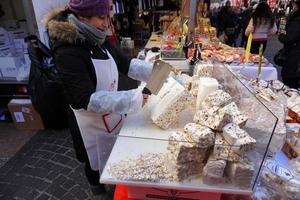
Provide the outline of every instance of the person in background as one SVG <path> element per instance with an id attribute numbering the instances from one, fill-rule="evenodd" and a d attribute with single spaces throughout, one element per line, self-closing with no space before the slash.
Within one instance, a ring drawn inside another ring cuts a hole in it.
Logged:
<path id="1" fill-rule="evenodd" d="M 99 178 L 113 145 L 115 140 L 115 136 L 120 130 L 122 126 L 125 114 L 132 113 L 140 110 L 147 100 L 147 95 L 143 94 L 141 88 L 124 91 L 118 91 L 118 84 L 119 72 L 131 78 L 142 81 L 147 82 L 152 72 L 153 64 L 146 63 L 137 59 L 132 59 L 123 55 L 120 51 L 110 44 L 106 37 L 107 21 L 107 17 L 109 14 L 109 0 L 69 0 L 65 9 L 54 10 L 48 13 L 44 20 L 49 35 L 51 48 L 54 53 L 55 62 L 70 106 L 74 112 L 81 136 L 87 155 L 85 161 L 85 169 L 86 175 L 91 187 L 92 192 L 96 195 L 106 192 L 104 185 L 100 184 Z M 80 146 L 80 141 L 75 141 L 74 147 Z"/>
<path id="2" fill-rule="evenodd" d="M 237 25 L 236 22 L 237 22 L 236 18 L 237 16 L 235 15 L 234 8 L 232 7 L 230 7 L 227 11 L 226 15 L 225 13 L 224 15 L 221 22 L 221 27 L 222 33 L 225 37 L 225 43 L 230 46 L 234 46 L 236 38 L 236 29 Z"/>
<path id="3" fill-rule="evenodd" d="M 259 54 L 259 50 L 261 43 L 263 46 L 263 52 L 265 51 L 267 44 L 268 37 L 270 34 L 274 34 L 277 32 L 277 28 L 275 22 L 275 18 L 269 6 L 266 2 L 262 2 L 254 6 L 254 11 L 251 18 L 249 23 L 246 29 L 245 34 L 248 38 L 251 32 L 253 34 L 253 38 L 251 48 L 251 53 L 255 54 Z"/>
<path id="4" fill-rule="evenodd" d="M 242 12 L 242 8 L 238 7 L 233 7 L 234 16 L 234 20 L 235 26 L 236 27 L 235 30 L 234 42 L 233 46 L 237 47 L 237 41 L 242 30 L 242 15 L 241 17 Z"/>
<path id="5" fill-rule="evenodd" d="M 208 11 L 208 16 L 210 20 L 211 25 L 216 28 L 218 29 L 218 21 L 217 19 L 218 9 L 216 6 L 212 8 Z"/>
<path id="6" fill-rule="evenodd" d="M 288 15 L 287 20 L 286 26 L 285 31 L 286 29 L 286 34 L 280 34 L 279 37 L 279 41 L 283 43 L 287 54 L 286 55 L 286 62 L 282 69 L 281 75 L 282 74 L 283 83 L 287 85 L 292 88 L 300 88 L 300 0 L 293 0 L 293 8 L 292 12 Z"/>
<path id="7" fill-rule="evenodd" d="M 242 34 L 242 38 L 241 40 L 240 47 L 245 47 L 246 45 L 247 39 L 249 38 L 245 35 L 245 31 L 250 21 L 253 11 L 253 6 L 257 4 L 257 2 L 256 1 L 252 1 L 247 9 L 244 10 L 241 14 L 241 22 L 242 26 L 241 30 Z"/>
<path id="8" fill-rule="evenodd" d="M 217 37 L 219 37 L 222 33 L 224 30 L 222 28 L 222 23 L 224 19 L 224 18 L 228 13 L 228 11 L 231 6 L 231 2 L 229 1 L 228 0 L 225 4 L 225 6 L 221 7 L 217 15 L 217 20 L 219 25 L 217 26 L 219 27 L 217 31 Z"/>

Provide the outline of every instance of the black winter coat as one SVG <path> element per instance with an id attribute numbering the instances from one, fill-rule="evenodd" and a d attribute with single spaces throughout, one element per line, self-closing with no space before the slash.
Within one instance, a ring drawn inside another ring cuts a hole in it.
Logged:
<path id="1" fill-rule="evenodd" d="M 60 10 L 55 10 L 48 14 L 47 18 L 45 19 L 51 43 L 51 48 L 54 53 L 55 62 L 67 96 L 70 105 L 75 109 L 87 109 L 91 95 L 95 92 L 97 81 L 95 70 L 91 59 L 108 59 L 108 57 L 100 48 L 90 45 L 85 41 L 80 40 L 78 31 L 72 24 L 67 21 L 67 15 Z M 131 59 L 120 52 L 107 41 L 102 45 L 113 57 L 117 65 L 119 73 L 127 75 Z"/>
<path id="2" fill-rule="evenodd" d="M 279 35 L 279 41 L 283 43 L 285 48 L 287 49 L 287 61 L 283 67 L 282 70 L 282 77 L 287 78 L 298 78 L 300 81 L 300 10 L 290 14 L 287 18 L 286 28 L 286 34 L 283 34 Z"/>

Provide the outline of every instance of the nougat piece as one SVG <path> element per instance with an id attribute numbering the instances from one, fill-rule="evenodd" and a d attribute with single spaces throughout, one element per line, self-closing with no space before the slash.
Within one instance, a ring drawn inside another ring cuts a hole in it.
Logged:
<path id="1" fill-rule="evenodd" d="M 208 160 L 207 164 L 205 165 L 204 170 L 206 175 L 212 177 L 219 177 L 219 178 L 223 177 L 225 166 L 226 168 L 226 161 L 224 160 Z"/>
<path id="2" fill-rule="evenodd" d="M 240 127 L 244 127 L 245 126 L 248 119 L 249 118 L 245 115 L 243 114 L 239 114 L 241 115 L 232 116 L 232 122 L 239 125 Z"/>
<path id="3" fill-rule="evenodd" d="M 231 117 L 226 117 L 230 119 L 229 122 L 232 122 L 239 125 L 241 127 L 243 127 L 246 123 L 248 119 L 248 117 L 241 112 L 235 102 L 233 102 L 229 104 L 220 109 L 220 112 L 224 112 L 226 116 L 227 115 Z"/>
<path id="4" fill-rule="evenodd" d="M 168 153 L 168 157 L 176 163 L 183 163 L 192 161 L 199 162 L 204 162 L 207 158 L 209 154 L 208 153 L 210 149 L 208 148 L 200 148 L 196 143 L 189 140 L 184 132 L 181 132 L 177 131 L 179 132 L 174 132 L 170 138 L 169 139 L 169 143 L 167 148 L 169 152 Z"/>
<path id="5" fill-rule="evenodd" d="M 196 65 L 194 71 L 194 75 L 198 77 L 212 77 L 213 73 L 213 69 L 214 69 L 212 64 L 208 63 L 200 63 Z"/>
<path id="6" fill-rule="evenodd" d="M 190 138 L 191 141 L 196 143 L 197 145 L 198 146 L 202 148 L 206 148 L 211 146 L 214 145 L 215 135 L 215 133 L 209 128 L 198 124 L 192 123 L 187 123 L 184 128 L 184 132 L 186 133 L 188 138 Z"/>
<path id="7" fill-rule="evenodd" d="M 229 151 L 229 152 L 228 156 L 227 161 L 236 162 L 238 162 L 242 160 L 247 160 L 247 156 L 246 158 L 243 151 L 235 151 L 231 148 Z"/>
<path id="8" fill-rule="evenodd" d="M 244 138 L 248 136 L 249 136 L 247 132 L 241 129 L 238 125 L 233 123 L 230 123 L 223 127 L 223 133 L 222 133 L 225 140 L 231 145 L 235 145 L 238 139 Z"/>
<path id="9" fill-rule="evenodd" d="M 219 160 L 215 158 L 213 154 L 211 154 L 206 164 L 203 169 L 203 179 L 204 183 L 212 184 L 225 182 L 223 181 L 225 180 L 224 176 L 224 172 L 226 165 L 227 162 L 224 160 Z"/>
<path id="10" fill-rule="evenodd" d="M 190 90 L 191 89 L 190 87 L 193 81 L 193 78 L 190 76 L 186 74 L 179 74 L 181 75 L 176 75 L 175 77 L 177 80 L 178 81 L 184 86 L 186 90 Z"/>
<path id="11" fill-rule="evenodd" d="M 233 151 L 238 153 L 239 152 L 244 152 L 250 150 L 254 148 L 256 144 L 256 140 L 249 135 L 248 136 L 241 138 L 238 139 L 234 145 L 232 149 Z"/>
<path id="12" fill-rule="evenodd" d="M 226 142 L 222 136 L 223 135 L 217 134 L 216 135 L 216 136 L 214 148 L 213 153 L 216 159 L 228 160 L 229 154 L 231 148 L 229 144 L 229 143 Z"/>
<path id="13" fill-rule="evenodd" d="M 225 169 L 226 163 L 226 161 L 222 160 L 217 160 L 213 161 L 208 161 L 208 163 L 204 166 L 202 174 L 202 177 L 203 183 L 210 184 L 218 184 L 225 183 L 226 181 L 226 177 L 217 175 L 215 174 L 214 173 L 215 170 L 218 170 L 219 172 L 224 172 L 223 165 Z M 223 168 L 223 171 L 222 170 Z"/>
<path id="14" fill-rule="evenodd" d="M 176 132 L 173 132 L 171 136 L 169 137 L 169 141 L 167 149 L 172 152 L 181 147 L 182 146 L 186 146 L 184 147 L 190 148 L 195 147 L 195 144 L 192 143 L 188 141 L 187 137 L 186 139 L 186 134 L 180 131 Z"/>
<path id="15" fill-rule="evenodd" d="M 240 115 L 241 113 L 241 112 L 235 102 L 231 102 L 231 103 L 223 107 L 221 110 L 228 114 L 232 116 Z"/>
<path id="16" fill-rule="evenodd" d="M 250 188 L 251 186 L 251 182 L 253 177 L 254 171 L 254 165 L 248 162 L 228 162 L 225 170 L 225 174 L 229 177 L 233 184 L 241 188 Z"/>
<path id="17" fill-rule="evenodd" d="M 242 129 L 237 125 L 232 123 L 228 123 L 223 129 L 223 133 L 222 133 L 225 140 L 232 146 L 231 149 L 234 152 L 240 155 L 242 155 L 244 152 L 254 148 L 256 143 L 256 140 L 250 136 L 247 132 Z"/>
<path id="18" fill-rule="evenodd" d="M 202 77 L 197 80 L 198 84 L 198 91 L 197 95 L 196 108 L 197 110 L 202 108 L 202 106 L 201 106 L 206 97 L 210 94 L 214 92 L 219 89 L 219 84 L 217 80 L 213 78 L 207 77 Z"/>
<path id="19" fill-rule="evenodd" d="M 223 127 L 226 123 L 228 120 L 223 113 L 217 112 L 219 111 L 219 107 L 210 107 L 212 108 L 208 108 L 197 111 L 194 117 L 194 122 L 201 125 L 206 126 L 212 129 L 212 130 L 221 131 Z"/>
<path id="20" fill-rule="evenodd" d="M 184 165 L 181 165 L 177 166 L 176 170 L 175 170 L 179 181 L 183 181 L 184 180 L 189 179 L 196 176 L 201 176 L 203 172 L 204 163 L 198 163 L 193 162 L 189 163 L 185 163 Z"/>
<path id="21" fill-rule="evenodd" d="M 206 97 L 202 103 L 202 108 L 209 108 L 214 106 L 218 107 L 222 107 L 228 104 L 232 99 L 232 98 L 228 93 L 224 91 L 219 89 L 209 94 Z"/>
<path id="22" fill-rule="evenodd" d="M 190 142 L 185 133 L 183 132 L 174 132 L 169 139 L 167 158 L 167 165 L 170 170 L 174 171 L 179 181 L 190 178 L 192 176 L 197 176 L 202 174 L 202 171 L 210 151 L 210 148 L 199 148 L 196 143 Z"/>
<path id="23" fill-rule="evenodd" d="M 213 155 L 214 155 L 216 159 L 220 159 L 230 161 L 238 161 L 246 159 L 244 157 L 244 156 L 243 152 L 238 152 L 238 153 L 232 149 L 232 146 L 225 140 L 221 134 L 216 134 L 215 144 L 214 146 Z"/>

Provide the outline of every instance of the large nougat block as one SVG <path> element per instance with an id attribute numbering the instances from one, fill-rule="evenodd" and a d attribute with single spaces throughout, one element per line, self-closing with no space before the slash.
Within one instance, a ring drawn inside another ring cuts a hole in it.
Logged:
<path id="1" fill-rule="evenodd" d="M 184 130 L 184 131 L 189 139 L 193 142 L 197 144 L 198 147 L 205 148 L 209 147 L 213 145 L 214 145 L 215 135 L 215 134 L 210 128 L 197 124 L 193 123 L 189 123 L 185 125 Z"/>
<path id="2" fill-rule="evenodd" d="M 174 132 L 169 139 L 167 158 L 168 159 L 167 164 L 171 170 L 175 172 L 177 177 L 179 181 L 190 178 L 192 176 L 200 176 L 208 156 L 210 153 L 210 148 L 200 148 L 195 142 L 191 142 L 186 133 L 182 132 Z"/>
<path id="3" fill-rule="evenodd" d="M 198 92 L 197 97 L 196 108 L 197 110 L 201 108 L 201 105 L 203 101 L 207 96 L 208 95 L 213 92 L 217 90 L 218 90 L 218 88 L 219 84 L 217 80 L 212 78 L 206 77 L 201 77 L 203 78 L 199 78 L 198 83 Z"/>
<path id="4" fill-rule="evenodd" d="M 251 183 L 254 173 L 254 167 L 251 163 L 243 162 L 229 162 L 227 165 L 225 174 L 229 177 L 233 184 L 239 187 L 244 188 L 249 188 L 251 187 Z"/>
<path id="5" fill-rule="evenodd" d="M 248 119 L 248 117 L 241 112 L 237 106 L 235 102 L 233 102 L 229 104 L 220 109 L 220 112 L 222 112 L 226 115 L 230 116 L 230 121 L 228 122 L 232 122 L 239 125 L 241 127 L 243 127 L 246 123 Z"/>
<path id="6" fill-rule="evenodd" d="M 206 126 L 216 131 L 221 131 L 223 127 L 227 122 L 228 120 L 223 113 L 217 112 L 219 111 L 219 107 L 213 107 L 205 109 L 204 109 L 197 111 L 194 117 L 194 122 L 201 125 Z"/>
<path id="7" fill-rule="evenodd" d="M 166 129 L 174 122 L 178 119 L 180 113 L 185 109 L 186 105 L 186 101 L 189 94 L 188 93 L 182 85 L 176 82 L 168 88 L 164 88 L 169 92 L 163 91 L 165 96 L 161 96 L 161 98 L 154 107 L 151 113 L 151 118 L 154 123 L 158 126 L 164 129 Z"/>
<path id="8" fill-rule="evenodd" d="M 171 88 L 178 83 L 177 82 L 173 77 L 169 77 L 163 85 L 161 89 L 157 95 L 153 95 L 149 96 L 149 98 L 146 105 L 149 111 L 150 110 L 152 114 L 153 110 L 158 103 L 159 105 L 159 103 L 163 98 L 165 96 L 170 92 L 170 88 Z"/>
<path id="9" fill-rule="evenodd" d="M 195 142 L 191 142 L 187 137 L 187 135 L 183 132 L 174 132 L 170 138 L 169 139 L 169 143 L 167 147 L 167 148 L 169 152 L 168 157 L 173 160 L 178 164 L 182 164 L 186 162 L 190 162 L 193 161 L 201 163 L 199 162 L 204 162 L 207 158 L 209 154 L 209 148 L 200 148 Z"/>
<path id="10" fill-rule="evenodd" d="M 244 152 L 254 148 L 256 143 L 256 140 L 250 136 L 247 132 L 240 128 L 237 124 L 229 123 L 223 129 L 223 136 L 226 141 L 232 146 L 231 149 L 234 152 L 240 155 L 243 154 L 244 154 Z"/>
<path id="11" fill-rule="evenodd" d="M 206 96 L 206 97 L 202 103 L 202 108 L 209 108 L 214 106 L 218 107 L 222 107 L 228 104 L 232 99 L 232 97 L 226 92 L 222 90 L 217 90 Z"/>

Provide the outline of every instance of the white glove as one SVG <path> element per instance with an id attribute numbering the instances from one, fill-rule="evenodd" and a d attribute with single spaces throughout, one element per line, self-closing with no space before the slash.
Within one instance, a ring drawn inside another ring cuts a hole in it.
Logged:
<path id="1" fill-rule="evenodd" d="M 98 91 L 94 93 L 91 95 L 87 110 L 99 113 L 114 113 L 123 114 L 132 113 L 137 111 L 142 108 L 143 98 L 142 92 L 142 88 L 137 88 L 139 89 L 135 89 L 126 91 L 113 91 L 115 92 L 107 91 Z"/>
<path id="2" fill-rule="evenodd" d="M 130 63 L 128 74 L 128 78 L 129 77 L 133 79 L 141 81 L 146 82 L 148 81 L 151 75 L 153 67 L 153 63 L 148 63 L 138 59 L 132 59 Z"/>

